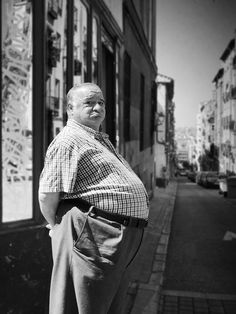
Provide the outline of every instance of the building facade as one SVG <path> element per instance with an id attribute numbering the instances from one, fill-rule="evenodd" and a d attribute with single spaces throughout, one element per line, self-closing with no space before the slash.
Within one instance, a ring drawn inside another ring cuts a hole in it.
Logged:
<path id="1" fill-rule="evenodd" d="M 176 142 L 176 154 L 178 162 L 178 165 L 185 166 L 189 165 L 190 168 L 196 169 L 197 167 L 196 158 L 197 154 L 196 145 L 196 139 L 197 137 L 196 132 L 196 128 L 191 127 L 180 127 L 176 128 L 175 136 Z"/>
<path id="2" fill-rule="evenodd" d="M 200 109 L 197 118 L 197 153 L 198 159 L 204 154 L 205 150 L 211 151 L 214 156 L 218 158 L 218 164 L 219 162 L 218 170 L 227 174 L 236 174 L 236 57 L 235 38 L 233 38 L 227 46 L 220 57 L 221 65 L 213 80 L 213 88 L 212 99 L 206 102 L 200 104 Z"/>
<path id="3" fill-rule="evenodd" d="M 220 69 L 213 80 L 215 90 L 217 106 L 217 112 L 216 110 L 217 118 L 217 132 L 216 142 L 219 149 L 219 164 L 221 172 L 232 173 L 236 173 L 236 62 L 235 39 L 232 39 L 221 56 L 222 67 Z"/>
<path id="4" fill-rule="evenodd" d="M 88 0 L 1 0 L 1 83 L 2 87 L 1 108 L 1 136 L 2 140 L 1 151 L 0 232 L 1 254 L 1 283 L 5 287 L 0 296 L 0 312 L 47 313 L 47 299 L 51 267 L 50 250 L 50 241 L 39 208 L 37 197 L 39 175 L 42 169 L 46 150 L 51 141 L 65 125 L 67 119 L 65 97 L 67 92 L 74 84 L 91 81 L 101 86 L 107 105 L 107 116 L 102 129 L 109 134 L 111 140 L 120 153 L 128 160 L 151 194 L 154 182 L 154 156 L 153 152 L 154 130 L 154 114 L 156 103 L 156 81 L 157 69 L 155 59 L 155 51 L 156 1 Z"/>
<path id="5" fill-rule="evenodd" d="M 199 105 L 199 112 L 197 116 L 197 123 L 196 142 L 195 157 L 196 155 L 195 161 L 198 171 L 203 170 L 201 164 L 200 160 L 205 156 L 209 156 L 209 158 L 217 158 L 218 154 L 218 149 L 216 145 L 217 131 L 216 132 L 217 116 L 216 118 L 217 110 L 217 106 L 216 102 L 215 97 L 209 101 L 201 102 Z M 209 167 L 213 167 L 213 164 L 209 165 Z M 207 167 L 204 163 L 204 168 Z M 214 167 L 218 167 L 215 164 Z M 213 170 L 212 168 L 207 170 Z"/>
<path id="6" fill-rule="evenodd" d="M 169 178 L 174 176 L 176 164 L 176 154 L 175 131 L 175 119 L 174 115 L 175 109 L 175 104 L 173 100 L 174 96 L 174 80 L 167 76 L 163 75 L 159 73 L 157 80 L 157 105 L 155 121 L 156 128 L 155 141 L 155 174 L 156 182 L 157 186 L 165 187 L 169 180 Z"/>

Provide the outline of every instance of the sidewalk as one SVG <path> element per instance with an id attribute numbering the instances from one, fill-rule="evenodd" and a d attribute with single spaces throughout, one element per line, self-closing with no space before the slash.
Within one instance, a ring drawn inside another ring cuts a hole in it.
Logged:
<path id="1" fill-rule="evenodd" d="M 148 314 L 157 314 L 159 298 L 159 294 L 163 280 L 163 276 L 167 252 L 167 247 L 169 239 L 171 222 L 177 187 L 177 182 L 173 180 L 169 182 L 168 186 L 165 188 L 156 188 L 154 195 L 151 201 L 150 208 L 149 224 L 145 231 L 144 237 L 139 256 L 134 263 L 129 289 L 126 301 L 126 313 L 135 314 L 147 313 Z"/>

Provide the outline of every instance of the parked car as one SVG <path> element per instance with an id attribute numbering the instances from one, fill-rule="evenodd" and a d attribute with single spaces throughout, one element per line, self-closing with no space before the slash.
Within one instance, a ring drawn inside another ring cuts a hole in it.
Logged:
<path id="1" fill-rule="evenodd" d="M 218 177 L 218 172 L 214 171 L 210 171 L 206 173 L 203 181 L 202 185 L 207 188 L 218 188 L 219 184 Z"/>
<path id="2" fill-rule="evenodd" d="M 200 184 L 200 180 L 201 172 L 200 171 L 196 173 L 195 182 L 198 184 Z"/>
<path id="3" fill-rule="evenodd" d="M 219 194 L 223 194 L 224 197 L 228 196 L 227 195 L 227 175 L 224 173 L 219 173 L 218 176 L 219 192 Z"/>
<path id="4" fill-rule="evenodd" d="M 194 171 L 189 171 L 187 175 L 188 179 L 194 182 L 195 182 L 197 173 Z"/>
<path id="5" fill-rule="evenodd" d="M 203 181 L 205 180 L 206 171 L 201 171 L 197 173 L 196 178 L 196 183 L 200 185 L 203 185 Z"/>
<path id="6" fill-rule="evenodd" d="M 199 183 L 201 186 L 206 186 L 207 174 L 207 173 L 208 172 L 205 171 L 201 172 Z"/>
<path id="7" fill-rule="evenodd" d="M 186 176 L 187 174 L 186 170 L 184 169 L 180 169 L 179 171 L 179 175 L 182 176 Z"/>

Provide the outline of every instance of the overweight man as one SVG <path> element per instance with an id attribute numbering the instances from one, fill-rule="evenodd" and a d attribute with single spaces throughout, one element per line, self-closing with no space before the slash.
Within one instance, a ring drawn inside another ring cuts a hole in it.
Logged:
<path id="1" fill-rule="evenodd" d="M 67 95 L 67 108 L 68 120 L 66 125 L 50 144 L 46 154 L 44 167 L 40 176 L 39 189 L 39 202 L 41 211 L 49 226 L 52 245 L 53 267 L 51 280 L 49 314 L 56 314 L 121 314 L 128 283 L 130 269 L 140 247 L 144 229 L 147 224 L 149 208 L 149 203 L 147 193 L 143 184 L 122 156 L 118 154 L 109 140 L 108 135 L 99 131 L 106 112 L 106 105 L 101 89 L 93 83 L 84 83 L 71 88 Z"/>

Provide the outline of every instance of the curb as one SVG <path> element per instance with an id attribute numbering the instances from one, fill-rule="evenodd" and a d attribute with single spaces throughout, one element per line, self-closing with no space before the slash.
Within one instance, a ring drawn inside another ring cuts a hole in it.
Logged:
<path id="1" fill-rule="evenodd" d="M 171 224 L 177 189 L 177 182 L 173 180 L 169 184 L 165 189 L 161 188 L 156 191 L 153 198 L 150 203 L 150 223 L 147 232 L 146 237 L 152 238 L 151 245 L 156 247 L 151 256 L 147 256 L 150 262 L 140 266 L 145 266 L 150 269 L 143 269 L 135 280 L 131 281 L 127 295 L 126 314 L 156 314 L 158 311 L 158 305 L 164 277 L 164 273 L 168 247 L 169 238 L 171 229 Z"/>

